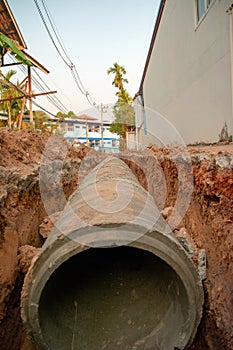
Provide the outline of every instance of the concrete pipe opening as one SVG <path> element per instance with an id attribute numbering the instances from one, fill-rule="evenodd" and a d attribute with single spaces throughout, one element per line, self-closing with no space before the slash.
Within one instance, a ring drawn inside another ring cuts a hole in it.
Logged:
<path id="1" fill-rule="evenodd" d="M 185 288 L 176 272 L 166 263 L 148 251 L 131 247 L 119 247 L 117 248 L 91 248 L 71 258 L 60 266 L 52 275 L 46 284 L 41 297 L 39 309 L 39 320 L 44 339 L 49 348 L 54 350 L 75 349 L 79 350 L 114 349 L 153 349 L 168 350 L 180 346 L 176 343 L 185 329 L 188 318 L 189 304 Z"/>

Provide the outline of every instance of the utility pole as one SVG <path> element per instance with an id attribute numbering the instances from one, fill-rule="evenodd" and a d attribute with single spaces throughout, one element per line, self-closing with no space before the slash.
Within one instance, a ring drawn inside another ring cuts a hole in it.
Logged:
<path id="1" fill-rule="evenodd" d="M 87 147 L 89 143 L 88 132 L 88 128 L 87 117 L 85 121 L 86 131 L 86 145 Z"/>
<path id="2" fill-rule="evenodd" d="M 103 150 L 104 144 L 103 129 L 103 107 L 102 102 L 100 106 L 101 121 L 101 150 Z"/>
<path id="3" fill-rule="evenodd" d="M 101 150 L 103 150 L 104 146 L 104 138 L 103 123 L 103 113 L 106 113 L 107 111 L 108 106 L 106 106 L 101 103 L 100 105 L 100 109 L 101 123 Z"/>

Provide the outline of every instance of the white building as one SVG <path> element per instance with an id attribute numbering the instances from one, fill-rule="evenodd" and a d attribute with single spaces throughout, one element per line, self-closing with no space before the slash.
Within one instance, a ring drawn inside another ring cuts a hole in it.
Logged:
<path id="1" fill-rule="evenodd" d="M 119 136 L 115 133 L 110 132 L 110 128 L 111 122 L 104 121 L 102 125 L 101 120 L 87 120 L 87 121 L 69 118 L 66 118 L 62 123 L 62 129 L 65 137 L 71 141 L 78 141 L 82 143 L 87 144 L 88 139 L 88 144 L 92 147 L 97 150 L 103 150 L 107 152 L 115 152 L 113 153 L 119 152 Z"/>
<path id="2" fill-rule="evenodd" d="M 138 141 L 143 144 L 153 143 L 160 127 L 161 117 L 153 112 L 156 111 L 168 120 L 168 130 L 172 123 L 187 144 L 199 142 L 215 142 L 231 138 L 233 131 L 233 51 L 232 0 L 162 0 L 158 14 L 139 90 L 135 99 L 136 104 Z M 172 142 L 172 131 L 167 138 Z M 166 133 L 166 127 L 162 132 Z"/>

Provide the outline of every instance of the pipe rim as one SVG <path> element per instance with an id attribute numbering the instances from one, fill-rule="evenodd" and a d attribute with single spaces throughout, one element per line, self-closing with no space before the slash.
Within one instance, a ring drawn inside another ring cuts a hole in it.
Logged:
<path id="1" fill-rule="evenodd" d="M 123 239 L 121 245 L 131 247 L 142 249 L 152 253 L 162 260 L 172 268 L 180 278 L 185 289 L 189 303 L 189 333 L 185 338 L 182 345 L 182 349 L 186 349 L 191 343 L 195 336 L 197 328 L 202 316 L 202 309 L 204 301 L 204 296 L 202 284 L 200 277 L 195 267 L 193 262 L 184 249 L 172 235 L 165 234 L 161 232 L 153 230 L 129 244 L 124 244 Z M 49 349 L 43 338 L 39 320 L 39 305 L 41 296 L 46 283 L 57 269 L 68 260 L 78 254 L 92 247 L 75 244 L 74 246 L 74 241 L 69 239 L 65 236 L 60 241 L 56 241 L 51 245 L 46 246 L 38 256 L 34 260 L 26 276 L 23 288 L 21 302 L 21 313 L 24 324 L 29 331 L 29 335 L 41 349 Z M 108 248 L 115 246 L 113 241 L 111 247 L 111 239 L 108 243 Z M 134 227 L 134 231 L 139 230 L 140 232 L 140 227 Z M 92 226 L 92 231 L 96 228 Z"/>

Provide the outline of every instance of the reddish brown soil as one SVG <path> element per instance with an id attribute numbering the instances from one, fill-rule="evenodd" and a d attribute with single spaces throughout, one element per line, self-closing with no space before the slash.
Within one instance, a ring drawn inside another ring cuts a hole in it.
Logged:
<path id="1" fill-rule="evenodd" d="M 20 316 L 20 296 L 24 275 L 26 271 L 34 250 L 42 245 L 44 241 L 43 237 L 39 233 L 39 228 L 47 214 L 41 200 L 39 182 L 39 169 L 44 149 L 48 140 L 48 136 L 35 132 L 25 130 L 16 132 L 5 128 L 0 128 L 0 350 L 28 350 L 35 349 L 34 345 L 30 345 L 30 342 L 25 335 Z M 55 149 L 57 144 L 67 146 L 67 155 L 64 164 L 64 169 L 62 181 L 65 195 L 68 197 L 78 185 L 78 170 L 80 161 L 89 150 L 86 146 L 74 147 L 68 147 L 66 141 L 62 138 L 54 138 L 53 143 Z"/>
<path id="2" fill-rule="evenodd" d="M 28 267 L 33 255 L 42 244 L 51 227 L 41 199 L 39 183 L 39 169 L 44 149 L 48 140 L 48 136 L 29 131 L 14 132 L 2 127 L 0 131 L 0 350 L 36 350 L 35 346 L 28 340 L 20 318 L 20 296 L 24 275 Z M 232 208 L 233 202 L 233 144 L 211 146 L 191 147 L 189 151 L 192 159 L 192 168 L 194 179 L 194 187 L 190 204 L 185 215 L 177 228 L 185 227 L 198 249 L 206 249 L 207 261 L 206 278 L 204 282 L 205 300 L 203 318 L 192 346 L 189 350 L 216 350 L 221 349 L 228 350 L 233 349 L 233 216 Z M 146 150 L 138 153 L 127 153 L 119 155 L 130 167 L 144 187 L 149 189 L 161 210 L 165 207 L 173 207 L 176 200 L 178 184 L 186 170 L 186 163 L 182 163 L 179 179 L 176 167 L 169 150 L 163 150 L 152 147 L 149 154 Z M 90 157 L 84 170 L 82 176 L 78 176 L 80 161 L 88 154 L 89 149 L 83 146 L 77 147 L 73 146 L 68 147 L 66 141 L 61 138 L 53 138 L 54 149 L 62 143 L 67 151 L 62 180 L 63 188 L 67 198 L 78 185 L 80 178 L 103 157 L 98 154 Z M 56 212 L 57 205 L 55 197 L 51 203 L 51 210 Z M 164 178 L 166 182 L 166 193 L 164 193 Z M 178 150 L 178 154 L 183 152 Z"/>
<path id="3" fill-rule="evenodd" d="M 194 244 L 199 249 L 205 249 L 207 258 L 206 280 L 204 280 L 205 302 L 202 321 L 190 350 L 215 350 L 220 349 L 229 350 L 233 349 L 233 144 L 189 147 L 189 153 L 191 158 L 194 186 L 191 200 L 186 213 L 176 229 L 185 228 Z M 159 149 L 154 145 L 150 150 L 131 154 L 127 153 L 121 156 L 138 178 L 140 182 L 152 195 L 160 208 L 166 207 L 168 212 L 172 210 L 176 200 L 179 181 L 184 181 L 183 175 L 189 176 L 189 170 L 186 163 L 180 159 L 181 150 Z M 164 187 L 161 174 L 161 168 L 166 180 L 166 195 L 161 191 Z M 180 163 L 181 172 L 178 180 L 178 172 L 174 160 Z M 152 152 L 156 159 L 151 156 Z"/>

